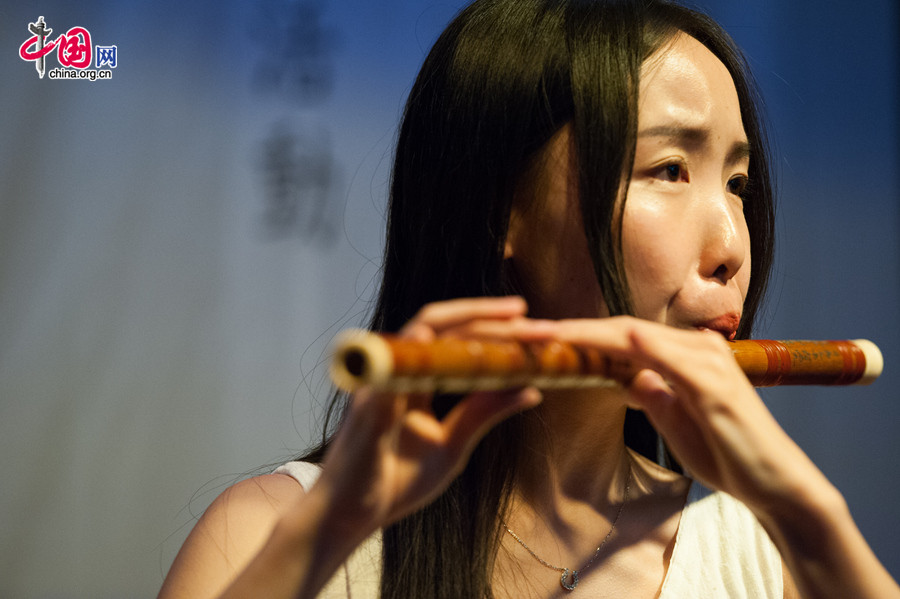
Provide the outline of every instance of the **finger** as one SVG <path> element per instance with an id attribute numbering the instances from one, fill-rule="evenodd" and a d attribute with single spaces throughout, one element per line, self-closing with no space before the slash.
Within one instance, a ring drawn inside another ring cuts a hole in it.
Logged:
<path id="1" fill-rule="evenodd" d="M 637 372 L 628 387 L 632 401 L 636 408 L 643 410 L 649 413 L 662 408 L 675 401 L 676 397 L 674 392 L 658 372 L 648 369 L 644 369 Z"/>
<path id="2" fill-rule="evenodd" d="M 405 325 L 399 332 L 399 335 L 420 342 L 429 342 L 434 340 L 436 336 L 435 330 L 432 327 L 425 323 L 412 320 Z"/>
<path id="3" fill-rule="evenodd" d="M 684 350 L 696 346 L 710 350 L 717 339 L 722 345 L 718 349 L 727 348 L 722 337 L 715 333 L 681 329 L 628 316 L 618 316 L 601 319 L 572 319 L 559 321 L 557 325 L 557 334 L 560 339 L 575 344 L 593 347 L 611 356 L 628 358 L 658 370 L 657 366 L 668 366 L 684 363 Z M 668 360 L 662 350 L 669 349 Z"/>
<path id="4" fill-rule="evenodd" d="M 531 341 L 540 341 L 555 338 L 558 327 L 558 321 L 514 317 L 502 320 L 492 319 L 487 320 L 483 319 L 469 321 L 457 326 L 447 328 L 443 331 L 442 335 L 466 338 Z"/>
<path id="5" fill-rule="evenodd" d="M 652 330 L 669 328 L 662 325 L 625 316 L 599 319 L 570 319 L 558 321 L 557 326 L 557 335 L 560 340 L 575 344 L 596 348 L 612 356 L 623 357 L 631 357 L 634 353 L 634 345 L 629 334 L 636 328 L 648 328 Z"/>
<path id="6" fill-rule="evenodd" d="M 500 297 L 467 298 L 429 304 L 422 308 L 410 322 L 401 331 L 402 335 L 416 331 L 421 332 L 420 326 L 424 325 L 437 332 L 463 323 L 471 320 L 489 318 L 511 318 L 524 315 L 527 311 L 527 304 L 521 297 L 515 296 Z"/>
<path id="7" fill-rule="evenodd" d="M 745 387 L 752 388 L 742 373 L 724 339 L 714 333 L 706 332 L 685 331 L 674 329 L 664 330 L 652 335 L 642 328 L 635 328 L 628 333 L 637 354 L 641 360 L 659 372 L 673 385 L 695 390 L 706 387 L 710 384 L 724 384 L 733 392 L 736 384 L 743 381 Z"/>
<path id="8" fill-rule="evenodd" d="M 381 436 L 387 431 L 393 428 L 407 409 L 407 396 L 400 394 L 374 392 L 368 388 L 362 388 L 354 393 L 345 419 L 341 425 L 340 436 L 346 438 L 348 443 L 353 444 L 358 443 L 365 439 L 371 440 Z"/>
<path id="9" fill-rule="evenodd" d="M 364 465 L 371 462 L 375 454 L 390 446 L 396 436 L 398 419 L 402 417 L 405 400 L 404 396 L 373 392 L 366 387 L 354 393 L 349 406 L 325 458 L 326 470 L 333 472 L 356 471 Z"/>
<path id="10" fill-rule="evenodd" d="M 407 402 L 408 410 L 415 410 L 429 413 L 429 415 L 433 413 L 432 405 L 433 399 L 433 395 L 429 393 L 411 393 L 407 395 Z"/>
<path id="11" fill-rule="evenodd" d="M 693 471 L 703 471 L 711 458 L 706 436 L 704 432 L 661 376 L 655 371 L 645 369 L 636 374 L 629 387 L 632 404 L 644 412 L 657 432 L 666 440 L 667 445 L 681 464 Z"/>

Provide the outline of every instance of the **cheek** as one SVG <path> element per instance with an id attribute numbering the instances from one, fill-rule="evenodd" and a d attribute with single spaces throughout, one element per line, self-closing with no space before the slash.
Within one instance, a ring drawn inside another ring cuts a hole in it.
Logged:
<path id="1" fill-rule="evenodd" d="M 742 221 L 743 225 L 741 234 L 744 246 L 746 249 L 746 256 L 740 270 L 735 277 L 741 293 L 741 298 L 746 298 L 749 288 L 751 275 L 752 255 L 750 251 L 751 243 L 749 231 L 746 222 Z"/>
<path id="2" fill-rule="evenodd" d="M 641 202 L 636 199 L 633 203 L 630 198 L 626 206 L 623 224 L 623 258 L 634 305 L 636 316 L 657 321 L 664 315 L 664 311 L 679 290 L 691 266 L 688 244 L 692 236 L 678 217 L 670 213 L 663 203 Z"/>
<path id="3" fill-rule="evenodd" d="M 539 206 L 533 211 L 523 214 L 514 213 L 510 228 L 511 260 L 522 288 L 522 292 L 529 304 L 529 313 L 532 317 L 556 319 L 561 318 L 594 318 L 607 315 L 584 234 L 579 208 L 574 201 L 559 200 Z"/>

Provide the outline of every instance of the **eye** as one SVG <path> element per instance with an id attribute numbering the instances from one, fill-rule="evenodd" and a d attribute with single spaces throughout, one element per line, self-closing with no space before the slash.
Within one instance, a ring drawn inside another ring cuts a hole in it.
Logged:
<path id="1" fill-rule="evenodd" d="M 683 163 L 679 162 L 672 162 L 659 167 L 656 175 L 662 180 L 670 182 L 688 182 L 688 175 L 687 170 Z"/>
<path id="2" fill-rule="evenodd" d="M 729 193 L 736 195 L 743 198 L 749 182 L 749 178 L 744 175 L 740 175 L 734 177 L 728 181 L 727 188 Z"/>

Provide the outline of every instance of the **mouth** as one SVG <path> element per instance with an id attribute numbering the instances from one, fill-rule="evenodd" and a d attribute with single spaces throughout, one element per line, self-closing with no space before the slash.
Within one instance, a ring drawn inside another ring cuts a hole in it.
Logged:
<path id="1" fill-rule="evenodd" d="M 740 315 L 736 313 L 728 313 L 699 324 L 694 327 L 699 330 L 708 330 L 717 332 L 730 341 L 734 340 L 740 320 Z"/>

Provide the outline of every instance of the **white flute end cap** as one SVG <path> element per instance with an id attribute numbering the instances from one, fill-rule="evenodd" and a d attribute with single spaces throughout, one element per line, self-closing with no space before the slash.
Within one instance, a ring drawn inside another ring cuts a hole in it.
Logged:
<path id="1" fill-rule="evenodd" d="M 852 341 L 864 354 L 866 363 L 864 372 L 861 378 L 856 384 L 865 385 L 872 383 L 882 373 L 884 361 L 882 353 L 874 342 L 864 339 L 857 339 Z"/>
<path id="2" fill-rule="evenodd" d="M 334 356 L 330 369 L 330 375 L 333 382 L 338 388 L 347 391 L 354 391 L 363 386 L 381 387 L 390 379 L 394 366 L 393 356 L 389 344 L 379 336 L 366 330 L 352 329 L 341 332 L 334 340 Z"/>

